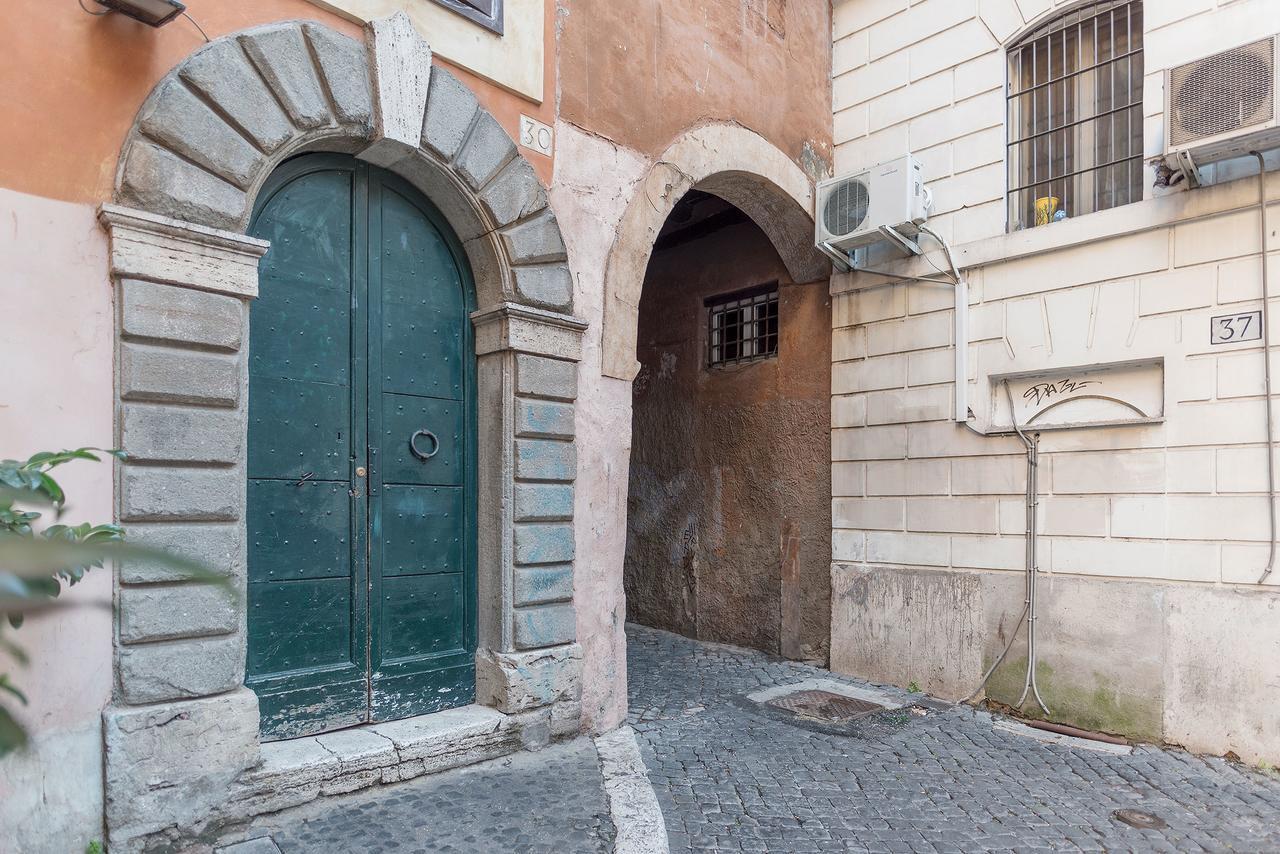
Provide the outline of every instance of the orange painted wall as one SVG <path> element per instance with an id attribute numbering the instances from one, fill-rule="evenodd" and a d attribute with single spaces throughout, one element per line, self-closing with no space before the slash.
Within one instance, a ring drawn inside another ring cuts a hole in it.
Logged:
<path id="1" fill-rule="evenodd" d="M 5 22 L 0 31 L 0 135 L 0 187 L 65 201 L 96 203 L 110 199 L 120 146 L 142 103 L 156 83 L 180 61 L 203 45 L 203 39 L 190 21 L 180 18 L 157 30 L 115 14 L 96 17 L 84 12 L 75 0 L 4 0 Z M 188 11 L 212 38 L 274 20 L 313 19 L 354 37 L 361 37 L 360 27 L 304 0 L 187 0 Z M 521 111 L 552 124 L 554 99 L 549 96 L 539 106 L 452 66 L 515 139 Z M 547 93 L 555 93 L 554 33 L 552 15 L 547 14 Z M 530 154 L 545 182 L 551 178 L 551 160 Z"/>
<path id="2" fill-rule="evenodd" d="M 687 128 L 709 120 L 735 121 L 762 135 L 814 176 L 828 169 L 832 158 L 832 123 L 830 79 L 831 6 L 825 0 L 556 0 L 559 10 L 560 118 L 647 155 L 656 155 Z"/>

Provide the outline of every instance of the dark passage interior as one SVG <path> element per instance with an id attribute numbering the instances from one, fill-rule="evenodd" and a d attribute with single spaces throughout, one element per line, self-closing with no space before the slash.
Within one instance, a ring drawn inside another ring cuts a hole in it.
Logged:
<path id="1" fill-rule="evenodd" d="M 794 283 L 767 236 L 739 209 L 715 196 L 693 190 L 678 203 L 657 238 L 644 283 L 639 312 L 638 356 L 641 366 L 634 388 L 625 585 L 629 620 L 704 640 L 737 644 L 796 659 L 826 661 L 830 612 L 830 301 L 826 282 Z"/>

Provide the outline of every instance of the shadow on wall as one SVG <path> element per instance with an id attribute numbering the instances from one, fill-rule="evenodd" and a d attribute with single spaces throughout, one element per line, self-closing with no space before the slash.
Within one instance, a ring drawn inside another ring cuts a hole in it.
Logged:
<path id="1" fill-rule="evenodd" d="M 637 356 L 642 366 L 634 382 L 633 435 L 628 504 L 628 533 L 624 577 L 629 620 L 706 640 L 742 645 L 791 658 L 826 662 L 830 612 L 830 486 L 829 471 L 830 307 L 826 281 L 796 285 L 764 233 L 741 211 L 717 197 L 693 190 L 676 206 L 655 243 L 640 301 Z M 769 295 L 776 294 L 776 321 L 767 321 Z M 756 344 L 732 342 L 760 331 Z M 737 362 L 710 366 L 713 356 Z M 717 307 L 727 296 L 743 304 Z"/>

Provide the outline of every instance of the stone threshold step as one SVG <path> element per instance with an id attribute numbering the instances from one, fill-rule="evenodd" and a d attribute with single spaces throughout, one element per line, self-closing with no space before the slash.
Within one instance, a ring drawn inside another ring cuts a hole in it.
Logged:
<path id="1" fill-rule="evenodd" d="M 523 749 L 535 749 L 548 743 L 553 735 L 550 707 L 514 715 L 504 714 L 488 706 L 472 705 L 401 720 L 367 725 L 314 736 L 262 744 L 260 765 L 241 776 L 241 814 L 251 817 L 298 806 L 324 796 L 343 794 L 379 784 L 393 783 L 501 757 Z"/>

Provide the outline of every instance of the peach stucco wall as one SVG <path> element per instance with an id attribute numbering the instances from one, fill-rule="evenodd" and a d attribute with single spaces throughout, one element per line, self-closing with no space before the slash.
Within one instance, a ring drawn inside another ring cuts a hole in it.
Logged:
<path id="1" fill-rule="evenodd" d="M 0 30 L 0 128 L 0 187 L 66 201 L 97 203 L 110 197 L 121 144 L 139 109 L 156 82 L 205 42 L 192 23 L 181 18 L 157 30 L 117 15 L 90 16 L 72 0 L 4 0 L 5 23 Z M 219 0 L 188 3 L 189 10 L 211 38 L 275 20 L 310 19 L 357 38 L 361 35 L 360 27 L 305 0 Z M 551 124 L 554 120 L 554 98 L 537 105 L 440 60 L 436 60 L 456 71 L 515 139 L 521 112 Z M 551 178 L 551 160 L 533 154 L 530 158 L 546 183 Z M 546 50 L 548 92 L 555 92 L 554 49 Z M 554 22 L 549 12 L 545 25 L 548 48 L 554 46 Z"/>

